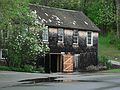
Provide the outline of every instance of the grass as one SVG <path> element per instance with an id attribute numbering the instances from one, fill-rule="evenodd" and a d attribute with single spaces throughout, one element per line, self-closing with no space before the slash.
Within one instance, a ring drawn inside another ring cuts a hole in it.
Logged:
<path id="1" fill-rule="evenodd" d="M 42 67 L 35 70 L 31 70 L 31 68 L 29 67 L 22 68 L 12 67 L 4 66 L 0 66 L 0 71 L 11 71 L 24 72 L 28 72 L 32 73 L 36 72 L 43 73 L 44 71 L 44 69 Z"/>
<path id="2" fill-rule="evenodd" d="M 120 73 L 120 68 L 118 69 L 112 69 L 105 71 L 107 72 L 116 73 Z"/>
<path id="3" fill-rule="evenodd" d="M 99 48 L 98 53 L 99 51 L 99 56 L 106 56 L 113 60 L 120 61 L 120 58 L 115 59 L 115 57 L 120 57 L 120 50 L 119 50 L 114 46 L 109 43 L 110 41 L 110 37 L 111 39 L 110 35 L 106 35 L 108 36 L 103 37 L 105 36 L 100 36 L 99 39 Z"/>
<path id="4" fill-rule="evenodd" d="M 0 66 L 0 71 L 12 71 L 25 72 L 31 72 L 29 69 L 29 71 L 21 68 L 13 67 L 4 66 Z"/>
<path id="5" fill-rule="evenodd" d="M 120 63 L 120 50 L 116 47 L 115 46 L 115 45 L 110 44 L 111 37 L 112 35 L 110 37 L 110 33 L 109 35 L 103 36 L 100 35 L 99 38 L 99 49 L 98 47 L 99 56 L 103 56 L 107 57 L 111 60 L 119 61 Z M 120 73 L 120 68 L 116 69 L 105 70 L 105 72 L 116 73 Z M 116 59 L 116 57 L 117 57 L 117 58 Z M 104 72 L 104 71 L 103 70 L 103 72 Z"/>

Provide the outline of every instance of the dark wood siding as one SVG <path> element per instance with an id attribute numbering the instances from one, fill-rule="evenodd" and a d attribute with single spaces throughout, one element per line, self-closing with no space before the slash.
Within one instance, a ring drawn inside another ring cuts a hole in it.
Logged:
<path id="1" fill-rule="evenodd" d="M 98 32 L 93 32 L 93 46 L 89 47 L 87 47 L 86 42 L 86 38 L 87 34 L 86 33 L 88 32 L 84 31 L 78 31 L 79 35 L 79 38 L 78 45 L 73 45 L 73 30 L 65 29 L 64 30 L 64 42 L 62 43 L 58 43 L 57 32 L 57 28 L 49 28 L 49 41 L 50 53 L 53 53 L 70 52 L 74 54 L 79 54 L 79 59 L 78 57 L 79 61 L 78 59 L 79 64 L 78 67 L 82 69 L 83 69 L 88 66 L 91 65 L 97 65 L 98 59 L 97 55 L 98 57 Z"/>

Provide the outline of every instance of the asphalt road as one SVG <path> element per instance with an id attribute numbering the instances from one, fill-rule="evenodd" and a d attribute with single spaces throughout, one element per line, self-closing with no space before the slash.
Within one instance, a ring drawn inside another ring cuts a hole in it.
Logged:
<path id="1" fill-rule="evenodd" d="M 60 73 L 45 74 L 35 73 L 30 73 L 12 72 L 0 72 L 0 90 L 120 90 L 120 73 L 83 73 L 85 74 L 77 73 L 70 74 Z"/>

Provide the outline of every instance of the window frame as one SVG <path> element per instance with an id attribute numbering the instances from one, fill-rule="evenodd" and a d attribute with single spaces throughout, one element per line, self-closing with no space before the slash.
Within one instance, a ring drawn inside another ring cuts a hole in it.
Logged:
<path id="1" fill-rule="evenodd" d="M 8 37 L 8 31 L 3 29 L 1 31 L 1 38 L 3 39 L 7 39 Z"/>
<path id="2" fill-rule="evenodd" d="M 73 44 L 78 44 L 79 42 L 79 35 L 78 30 L 74 30 L 73 33 Z M 78 42 L 74 42 L 74 40 L 74 39 L 78 39 L 76 40 L 75 41 L 76 41 Z M 76 35 L 77 35 L 77 36 L 76 37 Z"/>
<path id="3" fill-rule="evenodd" d="M 62 43 L 64 42 L 64 29 L 63 28 L 59 28 L 57 29 L 57 34 L 58 34 L 58 43 L 62 42 Z M 59 38 L 61 38 L 61 40 L 59 40 Z M 60 32 L 62 30 L 62 33 Z M 62 38 L 61 37 L 62 37 Z M 62 40 L 62 41 L 61 41 Z"/>
<path id="4" fill-rule="evenodd" d="M 49 37 L 48 33 L 49 35 L 48 27 L 47 27 L 43 29 L 42 36 L 42 41 L 44 42 L 48 42 L 49 38 Z M 47 38 L 47 39 L 46 40 L 46 38 Z"/>
<path id="5" fill-rule="evenodd" d="M 91 31 L 87 31 L 87 39 L 86 37 L 87 41 L 86 39 L 87 46 L 93 46 L 93 32 Z M 90 34 L 91 37 L 89 37 L 89 32 Z M 89 44 L 89 40 L 91 40 L 90 42 Z"/>
<path id="6" fill-rule="evenodd" d="M 5 59 L 7 58 L 3 57 L 3 50 L 7 50 L 6 51 L 8 54 L 8 49 L 0 49 L 0 59 Z"/>

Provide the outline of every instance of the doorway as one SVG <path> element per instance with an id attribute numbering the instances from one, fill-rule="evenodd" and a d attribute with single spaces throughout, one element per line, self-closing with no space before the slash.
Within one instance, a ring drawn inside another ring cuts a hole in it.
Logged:
<path id="1" fill-rule="evenodd" d="M 57 55 L 53 54 L 52 53 L 50 57 L 51 63 L 51 72 L 57 72 L 57 63 L 56 65 L 57 61 Z"/>
<path id="2" fill-rule="evenodd" d="M 46 55 L 45 62 L 45 69 L 46 71 L 44 72 L 73 72 L 73 61 L 74 63 L 73 59 L 73 55 L 69 53 L 67 54 L 62 55 L 64 54 L 49 54 L 49 59 Z"/>
<path id="3" fill-rule="evenodd" d="M 60 54 L 50 54 L 50 58 L 51 64 L 50 62 L 51 68 L 51 72 L 62 72 L 63 64 L 62 55 Z"/>

